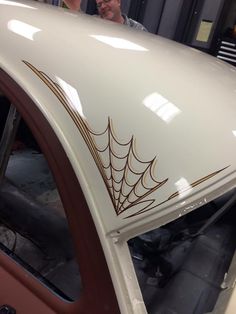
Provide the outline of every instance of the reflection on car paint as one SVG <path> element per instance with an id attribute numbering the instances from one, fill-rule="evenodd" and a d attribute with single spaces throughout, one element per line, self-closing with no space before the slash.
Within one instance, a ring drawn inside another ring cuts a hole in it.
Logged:
<path id="1" fill-rule="evenodd" d="M 174 198 L 182 195 L 193 188 L 215 176 L 229 167 L 228 166 L 209 174 L 181 188 L 162 201 L 160 202 L 154 198 L 150 199 L 145 199 L 152 193 L 166 184 L 169 178 L 159 181 L 155 178 L 154 171 L 156 161 L 156 157 L 149 161 L 142 161 L 138 156 L 135 150 L 135 140 L 133 135 L 127 143 L 121 142 L 116 136 L 112 124 L 112 120 L 108 116 L 108 124 L 104 131 L 98 133 L 93 131 L 79 113 L 72 108 L 71 102 L 67 95 L 60 86 L 56 83 L 46 74 L 35 67 L 24 59 L 23 61 L 48 87 L 58 99 L 67 111 L 77 127 L 90 151 L 104 182 L 117 216 L 134 207 L 136 211 L 123 219 L 134 217 L 158 207 Z M 103 146 L 99 146 L 98 143 L 101 137 L 106 138 L 105 143 L 103 142 Z M 117 153 L 114 148 L 116 145 L 119 151 Z"/>

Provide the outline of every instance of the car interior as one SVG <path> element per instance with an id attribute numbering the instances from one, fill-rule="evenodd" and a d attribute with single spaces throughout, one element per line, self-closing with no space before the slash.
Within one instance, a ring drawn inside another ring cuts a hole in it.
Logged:
<path id="1" fill-rule="evenodd" d="M 0 106 L 1 110 L 0 121 L 0 248 L 52 290 L 60 296 L 69 301 L 75 300 L 79 297 L 82 287 L 79 269 L 75 257 L 75 253 L 62 202 L 53 176 L 45 157 L 30 130 L 24 121 L 19 115 L 14 107 L 6 97 L 0 94 Z"/>

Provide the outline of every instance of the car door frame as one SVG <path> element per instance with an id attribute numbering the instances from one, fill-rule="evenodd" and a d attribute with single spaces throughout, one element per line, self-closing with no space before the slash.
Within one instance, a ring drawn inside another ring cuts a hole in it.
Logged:
<path id="1" fill-rule="evenodd" d="M 30 97 L 4 70 L 0 68 L 0 89 L 17 109 L 20 114 L 27 124 L 43 152 L 51 170 L 64 206 L 75 249 L 81 275 L 82 285 L 82 293 L 78 300 L 74 302 L 70 302 L 63 300 L 43 285 L 33 276 L 26 276 L 27 271 L 9 257 L 4 253 L 0 252 L 0 267 L 5 269 L 9 273 L 23 286 L 32 292 L 36 297 L 47 305 L 56 312 L 64 313 L 115 314 L 120 312 L 113 285 L 104 254 L 95 226 L 83 193 L 78 180 L 67 156 L 58 138 L 47 120 Z M 1 302 L 1 292 L 0 294 L 0 304 Z"/>

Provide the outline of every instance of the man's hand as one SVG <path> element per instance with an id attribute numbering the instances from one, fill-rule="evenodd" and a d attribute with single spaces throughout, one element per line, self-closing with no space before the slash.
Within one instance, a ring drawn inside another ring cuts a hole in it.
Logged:
<path id="1" fill-rule="evenodd" d="M 73 10 L 80 10 L 80 4 L 81 0 L 63 0 L 67 6 L 69 8 Z"/>

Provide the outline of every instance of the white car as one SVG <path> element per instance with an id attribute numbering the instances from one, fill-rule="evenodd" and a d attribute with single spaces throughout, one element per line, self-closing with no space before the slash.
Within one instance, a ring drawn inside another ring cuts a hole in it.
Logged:
<path id="1" fill-rule="evenodd" d="M 84 14 L 35 2 L 0 0 L 0 222 L 0 313 L 35 314 L 61 313 L 112 314 L 185 314 L 222 313 L 235 314 L 236 310 L 234 285 L 236 276 L 234 255 L 236 225 L 235 221 L 236 147 L 236 68 L 201 52 L 162 38 Z"/>

